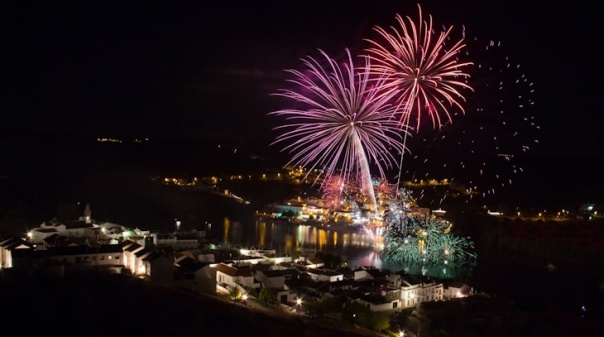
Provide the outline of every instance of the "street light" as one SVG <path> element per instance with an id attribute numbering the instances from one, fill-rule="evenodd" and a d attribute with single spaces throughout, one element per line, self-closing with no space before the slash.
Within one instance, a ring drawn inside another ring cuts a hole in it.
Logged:
<path id="1" fill-rule="evenodd" d="M 301 298 L 297 298 L 296 301 L 296 305 L 294 309 L 294 311 L 296 311 L 297 313 L 298 309 L 301 309 L 301 307 L 302 302 Z"/>

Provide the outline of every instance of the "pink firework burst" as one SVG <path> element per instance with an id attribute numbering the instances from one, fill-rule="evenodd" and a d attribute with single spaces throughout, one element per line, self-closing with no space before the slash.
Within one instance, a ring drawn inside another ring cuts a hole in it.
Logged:
<path id="1" fill-rule="evenodd" d="M 322 198 L 325 204 L 331 209 L 335 209 L 339 208 L 343 200 L 345 194 L 346 184 L 345 180 L 341 177 L 336 175 L 332 175 L 332 176 L 324 180 L 321 186 Z"/>
<path id="2" fill-rule="evenodd" d="M 346 50 L 347 61 L 340 64 L 319 49 L 323 62 L 311 57 L 302 58 L 305 71 L 293 70 L 285 70 L 294 77 L 289 80 L 295 88 L 279 90 L 275 95 L 287 98 L 295 107 L 275 111 L 268 114 L 284 117 L 286 122 L 274 129 L 280 133 L 271 145 L 278 143 L 288 143 L 281 151 L 288 151 L 293 155 L 287 165 L 302 166 L 308 168 L 309 172 L 318 169 L 323 171 L 325 179 L 337 174 L 346 180 L 355 179 L 361 182 L 363 192 L 370 196 L 375 207 L 375 197 L 371 182 L 370 165 L 374 165 L 378 169 L 380 177 L 385 178 L 387 170 L 398 167 L 394 156 L 402 153 L 404 146 L 401 141 L 401 129 L 397 120 L 390 117 L 395 113 L 395 107 L 389 102 L 393 93 L 383 94 L 380 90 L 383 84 L 382 80 L 370 81 L 369 59 L 364 59 L 364 67 L 356 69 L 349 50 Z"/>
<path id="3" fill-rule="evenodd" d="M 436 34 L 433 28 L 432 17 L 428 15 L 428 21 L 423 21 L 421 8 L 418 4 L 419 14 L 418 25 L 409 17 L 404 18 L 397 14 L 395 17 L 400 27 L 391 27 L 390 31 L 378 26 L 373 28 L 378 34 L 378 39 L 364 39 L 371 44 L 366 50 L 367 56 L 371 61 L 371 73 L 380 76 L 386 75 L 388 79 L 385 85 L 384 89 L 395 94 L 397 110 L 400 114 L 400 119 L 404 126 L 409 126 L 412 119 L 415 119 L 415 131 L 419 131 L 422 118 L 424 114 L 430 117 L 434 128 L 440 128 L 444 123 L 452 121 L 449 109 L 453 107 L 463 112 L 464 108 L 460 102 L 465 100 L 461 92 L 462 89 L 473 89 L 465 80 L 470 76 L 462 70 L 473 63 L 467 62 L 459 62 L 459 55 L 465 46 L 462 39 L 451 42 L 450 36 L 453 26 Z"/>
<path id="4" fill-rule="evenodd" d="M 394 184 L 389 183 L 387 179 L 382 179 L 380 180 L 379 180 L 376 186 L 376 190 L 377 192 L 385 197 L 391 197 L 395 195 L 396 193 L 396 185 Z"/>

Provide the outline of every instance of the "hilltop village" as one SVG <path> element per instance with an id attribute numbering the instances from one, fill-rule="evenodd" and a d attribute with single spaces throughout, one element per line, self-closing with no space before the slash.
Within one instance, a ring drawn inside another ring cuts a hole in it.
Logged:
<path id="1" fill-rule="evenodd" d="M 345 298 L 370 312 L 389 317 L 423 303 L 463 298 L 476 293 L 468 284 L 454 282 L 446 284 L 435 280 L 378 269 L 372 266 L 351 267 L 344 265 L 328 265 L 319 256 L 310 256 L 299 253 L 288 256 L 277 256 L 275 250 L 237 248 L 225 243 L 213 243 L 206 239 L 204 231 L 162 233 L 129 228 L 111 223 L 96 223 L 93 219 L 88 205 L 84 215 L 77 220 L 66 222 L 46 222 L 29 231 L 26 238 L 10 237 L 0 241 L 0 274 L 4 282 L 12 282 L 41 276 L 61 279 L 86 270 L 111 274 L 123 274 L 149 282 L 187 290 L 201 294 L 225 297 L 240 301 L 250 298 L 266 298 L 269 292 L 270 301 L 276 308 L 305 315 L 317 315 L 309 303 L 318 303 L 328 298 Z"/>
<path id="2" fill-rule="evenodd" d="M 529 323 L 535 319 L 546 322 L 544 329 L 551 331 L 548 324 L 559 319 L 539 316 L 535 318 L 525 311 L 517 307 L 514 300 L 481 291 L 466 283 L 436 279 L 368 266 L 350 266 L 327 254 L 299 252 L 279 256 L 275 250 L 251 247 L 243 248 L 208 238 L 205 230 L 182 230 L 177 226 L 173 232 L 162 232 L 128 227 L 108 222 L 98 222 L 93 219 L 89 204 L 83 215 L 74 221 L 47 221 L 29 231 L 22 237 L 11 236 L 0 239 L 0 282 L 6 290 L 17 284 L 27 284 L 33 280 L 55 280 L 59 282 L 81 278 L 83 274 L 127 278 L 146 284 L 159 286 L 224 301 L 253 310 L 260 308 L 315 321 L 327 321 L 381 333 L 409 336 L 425 335 L 430 330 L 458 334 L 477 325 L 489 336 L 505 336 L 524 329 L 538 329 Z M 566 321 L 569 329 L 576 329 L 578 323 Z M 499 323 L 506 320 L 505 328 Z"/>

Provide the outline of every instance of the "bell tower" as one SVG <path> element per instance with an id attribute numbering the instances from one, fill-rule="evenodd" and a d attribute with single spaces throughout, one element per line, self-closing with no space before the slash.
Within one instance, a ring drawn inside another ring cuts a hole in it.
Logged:
<path id="1" fill-rule="evenodd" d="M 84 217 L 87 224 L 90 224 L 91 222 L 91 212 L 90 205 L 91 204 L 87 203 L 84 212 Z"/>

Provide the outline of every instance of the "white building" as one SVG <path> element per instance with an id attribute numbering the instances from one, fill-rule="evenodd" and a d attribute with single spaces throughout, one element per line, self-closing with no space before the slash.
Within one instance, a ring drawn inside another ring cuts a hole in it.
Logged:
<path id="1" fill-rule="evenodd" d="M 256 277 L 259 282 L 261 282 L 264 288 L 275 289 L 285 289 L 285 283 L 286 277 L 289 273 L 289 270 L 279 269 L 273 270 L 261 270 L 256 272 Z"/>
<path id="2" fill-rule="evenodd" d="M 393 274 L 386 277 L 391 286 L 400 288 L 400 294 L 401 306 L 404 308 L 414 307 L 417 303 L 432 301 L 443 300 L 444 296 L 444 288 L 442 283 L 430 282 L 426 283 L 414 280 L 410 277 L 405 279 L 400 276 L 402 275 Z"/>
<path id="3" fill-rule="evenodd" d="M 158 247 L 169 247 L 175 251 L 187 250 L 199 248 L 199 241 L 197 238 L 185 237 L 172 234 L 165 234 L 153 233 L 151 235 L 154 244 Z"/>
<path id="4" fill-rule="evenodd" d="M 142 271 L 146 279 L 151 282 L 156 283 L 171 284 L 174 280 L 174 273 L 175 267 L 173 261 L 172 261 L 158 252 L 153 251 L 143 255 L 141 258 L 143 265 L 143 269 Z"/>
<path id="5" fill-rule="evenodd" d="M 444 290 L 443 299 L 449 299 L 466 297 L 473 294 L 474 292 L 473 288 L 466 284 L 461 282 L 453 282 L 447 286 Z"/>
<path id="6" fill-rule="evenodd" d="M 255 281 L 254 271 L 250 264 L 228 264 L 221 262 L 212 266 L 216 271 L 216 280 L 217 284 L 225 284 L 229 287 L 234 288 L 246 287 L 255 288 L 259 288 L 261 284 Z"/>
<path id="7" fill-rule="evenodd" d="M 131 241 L 127 241 L 122 244 L 123 254 L 123 263 L 124 267 L 131 271 L 132 273 L 136 273 L 137 269 L 140 265 L 140 263 L 137 263 L 137 258 L 136 253 L 144 249 L 144 247 L 138 243 Z"/>
<path id="8" fill-rule="evenodd" d="M 22 250 L 30 250 L 34 248 L 34 245 L 24 240 L 18 238 L 12 237 L 0 242 L 0 269 L 10 268 L 14 268 L 13 253 Z"/>
<path id="9" fill-rule="evenodd" d="M 60 222 L 45 222 L 40 225 L 40 227 L 32 229 L 28 233 L 28 240 L 34 244 L 42 244 L 45 238 L 54 234 L 58 234 L 69 238 L 92 239 L 97 240 L 102 231 L 100 227 L 86 222 L 82 220 L 77 220 L 75 221 L 71 221 L 59 223 Z"/>
<path id="10" fill-rule="evenodd" d="M 342 281 L 344 278 L 344 274 L 328 269 L 307 268 L 306 271 L 309 275 L 313 281 L 333 282 Z"/>

